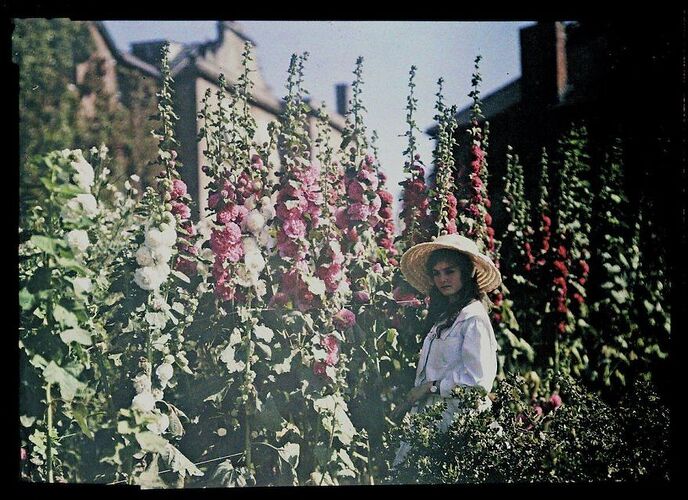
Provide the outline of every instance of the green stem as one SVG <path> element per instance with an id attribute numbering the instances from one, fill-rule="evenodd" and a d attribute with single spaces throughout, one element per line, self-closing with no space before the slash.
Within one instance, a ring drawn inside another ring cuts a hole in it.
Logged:
<path id="1" fill-rule="evenodd" d="M 53 458 L 52 429 L 53 425 L 52 403 L 51 388 L 51 384 L 47 382 L 46 387 L 47 421 L 47 467 L 48 483 L 54 483 Z"/>

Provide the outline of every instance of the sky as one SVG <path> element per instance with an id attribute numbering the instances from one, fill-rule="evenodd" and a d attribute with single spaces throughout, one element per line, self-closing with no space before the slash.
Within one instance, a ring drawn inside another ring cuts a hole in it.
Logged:
<path id="1" fill-rule="evenodd" d="M 324 101 L 329 112 L 336 112 L 335 86 L 340 83 L 353 83 L 356 58 L 363 56 L 362 101 L 367 110 L 364 120 L 369 134 L 375 129 L 378 134 L 379 159 L 383 170 L 388 175 L 387 188 L 398 198 L 400 190 L 398 183 L 403 180 L 404 151 L 409 141 L 405 136 L 409 73 L 412 66 L 416 66 L 414 94 L 418 101 L 414 118 L 421 132 L 416 135 L 417 148 L 423 163 L 431 164 L 434 142 L 424 132 L 434 125 L 435 104 L 438 78 L 444 78 L 443 91 L 446 106 L 457 105 L 459 110 L 470 104 L 471 76 L 476 55 L 481 55 L 480 73 L 482 77 L 481 92 L 485 95 L 520 77 L 519 29 L 534 23 L 525 21 L 474 22 L 434 21 L 240 21 L 245 34 L 256 43 L 255 57 L 264 78 L 274 95 L 279 98 L 284 98 L 288 67 L 292 54 L 310 53 L 305 66 L 304 84 L 315 106 Z M 131 42 L 165 39 L 183 43 L 211 41 L 217 37 L 216 21 L 104 21 L 118 49 L 129 52 Z"/>

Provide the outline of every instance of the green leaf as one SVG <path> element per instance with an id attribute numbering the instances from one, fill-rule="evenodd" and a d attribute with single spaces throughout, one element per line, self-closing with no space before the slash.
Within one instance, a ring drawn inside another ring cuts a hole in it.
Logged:
<path id="1" fill-rule="evenodd" d="M 171 274 L 173 275 L 180 280 L 188 284 L 189 283 L 191 282 L 189 277 L 184 274 L 181 272 L 175 270 L 171 270 Z"/>
<path id="2" fill-rule="evenodd" d="M 89 439 L 94 439 L 94 435 L 92 431 L 88 428 L 87 421 L 87 417 L 88 413 L 86 407 L 81 404 L 77 404 L 72 406 L 72 413 L 74 417 L 82 431 Z"/>
<path id="3" fill-rule="evenodd" d="M 43 371 L 43 375 L 46 382 L 53 384 L 58 384 L 60 388 L 60 393 L 63 399 L 70 401 L 75 397 L 77 391 L 86 387 L 86 384 L 81 382 L 68 372 L 53 362 L 52 360 Z"/>
<path id="4" fill-rule="evenodd" d="M 59 266 L 66 269 L 71 270 L 77 271 L 80 275 L 87 275 L 87 270 L 82 264 L 77 261 L 73 259 L 61 257 L 57 257 L 56 262 Z"/>
<path id="5" fill-rule="evenodd" d="M 19 303 L 22 311 L 26 311 L 30 310 L 33 306 L 35 302 L 34 296 L 30 293 L 26 287 L 25 287 L 20 290 L 19 295 Z"/>
<path id="6" fill-rule="evenodd" d="M 35 235 L 30 238 L 29 242 L 41 251 L 50 255 L 55 255 L 59 240 L 53 238 L 37 235 Z"/>
<path id="7" fill-rule="evenodd" d="M 150 431 L 143 431 L 145 432 L 136 433 L 135 437 L 140 446 L 143 451 L 163 454 L 167 454 L 167 449 L 168 441 L 164 438 Z"/>
<path id="8" fill-rule="evenodd" d="M 263 428 L 267 430 L 276 432 L 281 430 L 285 421 L 282 417 L 272 395 L 269 393 L 264 401 L 260 411 L 256 412 L 255 417 L 258 427 Z"/>
<path id="9" fill-rule="evenodd" d="M 67 329 L 60 333 L 60 337 L 65 344 L 68 344 L 72 342 L 76 342 L 80 344 L 88 346 L 92 345 L 91 333 L 86 330 L 79 328 L 73 328 L 71 329 Z"/>
<path id="10" fill-rule="evenodd" d="M 188 474 L 194 476 L 202 476 L 205 474 L 175 447 L 168 443 L 166 447 L 166 456 L 168 463 L 172 470 L 178 473 L 183 479 Z"/>
<path id="11" fill-rule="evenodd" d="M 32 426 L 36 419 L 36 417 L 24 415 L 20 416 L 20 422 L 22 426 L 27 427 L 27 428 Z"/>
<path id="12" fill-rule="evenodd" d="M 78 320 L 76 315 L 70 311 L 58 304 L 56 304 L 53 310 L 53 316 L 56 321 L 62 326 L 66 326 L 74 328 L 78 328 Z"/>
<path id="13" fill-rule="evenodd" d="M 299 444 L 289 442 L 278 449 L 278 453 L 281 459 L 288 463 L 294 470 L 298 467 L 300 452 L 300 448 Z"/>

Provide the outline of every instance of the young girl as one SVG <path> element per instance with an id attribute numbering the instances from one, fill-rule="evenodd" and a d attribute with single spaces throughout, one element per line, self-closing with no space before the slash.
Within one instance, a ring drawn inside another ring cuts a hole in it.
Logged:
<path id="1" fill-rule="evenodd" d="M 418 290 L 431 296 L 426 326 L 427 333 L 419 357 L 414 388 L 410 390 L 403 404 L 396 408 L 393 417 L 398 417 L 410 409 L 432 404 L 447 397 L 447 408 L 440 426 L 443 431 L 447 429 L 457 408 L 451 397 L 452 389 L 457 386 L 482 386 L 488 393 L 491 389 L 497 372 L 497 345 L 486 307 L 488 303 L 486 294 L 500 285 L 501 279 L 499 271 L 489 258 L 479 252 L 476 244 L 467 238 L 456 234 L 439 236 L 434 241 L 415 245 L 404 254 L 401 261 L 401 269 L 407 281 Z M 405 458 L 406 452 L 403 444 L 395 460 L 395 465 Z"/>

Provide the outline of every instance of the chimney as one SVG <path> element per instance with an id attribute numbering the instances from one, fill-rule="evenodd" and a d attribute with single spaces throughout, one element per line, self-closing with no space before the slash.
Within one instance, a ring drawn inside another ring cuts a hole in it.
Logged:
<path id="1" fill-rule="evenodd" d="M 568 81 L 567 72 L 566 41 L 566 29 L 562 22 L 555 22 L 551 23 L 540 23 L 520 30 L 521 58 L 521 89 L 523 100 L 535 105 L 545 106 L 558 104 L 563 101 L 567 88 Z"/>
<path id="2" fill-rule="evenodd" d="M 340 115 L 344 116 L 348 114 L 350 110 L 349 106 L 351 99 L 351 86 L 345 83 L 336 85 L 337 111 Z"/>

